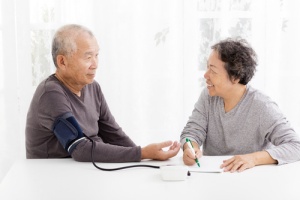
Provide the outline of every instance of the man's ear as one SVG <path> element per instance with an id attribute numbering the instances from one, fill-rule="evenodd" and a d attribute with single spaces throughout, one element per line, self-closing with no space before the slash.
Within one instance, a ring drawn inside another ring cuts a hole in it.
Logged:
<path id="1" fill-rule="evenodd" d="M 67 64 L 67 60 L 65 56 L 63 55 L 57 55 L 56 60 L 58 68 L 62 69 L 62 70 L 66 68 Z"/>

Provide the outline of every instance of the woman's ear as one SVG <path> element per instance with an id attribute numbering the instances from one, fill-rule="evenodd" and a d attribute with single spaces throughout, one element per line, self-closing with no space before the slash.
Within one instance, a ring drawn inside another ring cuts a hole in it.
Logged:
<path id="1" fill-rule="evenodd" d="M 233 77 L 231 81 L 233 84 L 236 84 L 240 82 L 240 79 L 239 78 L 235 78 Z"/>

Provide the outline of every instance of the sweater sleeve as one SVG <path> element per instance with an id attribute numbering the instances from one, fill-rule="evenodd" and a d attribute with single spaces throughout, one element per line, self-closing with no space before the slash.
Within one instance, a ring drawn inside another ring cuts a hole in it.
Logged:
<path id="1" fill-rule="evenodd" d="M 181 134 L 180 138 L 181 148 L 182 148 L 186 141 L 185 139 L 188 138 L 193 141 L 197 142 L 199 146 L 201 146 L 205 140 L 206 138 L 208 119 L 208 106 L 209 102 L 207 90 L 204 89 L 201 93 L 201 94 L 198 100 L 195 105 L 191 116 L 190 116 L 188 121 Z"/>
<path id="2" fill-rule="evenodd" d="M 136 146 L 134 142 L 126 135 L 122 129 L 117 123 L 111 112 L 101 91 L 100 95 L 101 103 L 100 114 L 98 122 L 98 125 L 99 129 L 98 136 L 102 138 L 104 142 L 109 143 L 114 145 L 123 146 L 134 147 Z"/>
<path id="3" fill-rule="evenodd" d="M 131 147 L 127 147 L 109 144 L 110 143 L 105 143 L 98 137 L 99 138 L 94 137 L 93 139 L 95 145 L 93 150 L 94 156 L 94 161 L 97 162 L 101 162 L 112 163 L 117 162 L 121 163 L 126 162 L 139 162 L 141 159 L 141 147 L 139 146 Z M 86 139 L 77 145 L 75 150 L 73 151 L 72 156 L 73 159 L 80 162 L 91 162 L 92 160 L 91 156 L 92 146 L 92 142 Z"/>
<path id="4" fill-rule="evenodd" d="M 98 86 L 97 92 L 97 96 L 100 101 L 100 109 L 98 123 L 98 135 L 90 137 L 95 141 L 94 154 L 94 161 L 99 162 L 136 162 L 141 160 L 141 146 L 136 146 L 134 142 L 123 132 L 122 128 L 118 125 L 110 111 L 99 85 Z M 72 156 L 75 160 L 80 161 L 91 161 L 91 157 L 92 141 L 86 140 L 77 145 L 76 149 L 73 151 Z"/>
<path id="5" fill-rule="evenodd" d="M 260 119 L 261 123 L 260 130 L 261 128 L 261 133 L 265 135 L 266 140 L 270 141 L 274 146 L 267 149 L 265 149 L 270 155 L 273 159 L 277 160 L 279 165 L 294 162 L 300 160 L 300 141 L 299 137 L 291 126 L 290 124 L 274 102 L 269 102 L 271 103 L 266 104 L 263 109 L 265 109 L 261 113 Z"/>

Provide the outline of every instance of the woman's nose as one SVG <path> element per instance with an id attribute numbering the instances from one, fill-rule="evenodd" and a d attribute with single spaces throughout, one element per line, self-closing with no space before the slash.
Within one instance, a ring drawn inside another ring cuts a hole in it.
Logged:
<path id="1" fill-rule="evenodd" d="M 204 72 L 204 77 L 205 79 L 209 79 L 209 75 L 208 71 L 210 70 L 206 70 L 205 74 Z"/>

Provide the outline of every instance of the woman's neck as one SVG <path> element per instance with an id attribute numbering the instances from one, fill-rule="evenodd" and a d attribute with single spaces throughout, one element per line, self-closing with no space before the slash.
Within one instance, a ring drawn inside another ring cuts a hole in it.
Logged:
<path id="1" fill-rule="evenodd" d="M 246 91 L 247 86 L 239 84 L 238 87 L 231 91 L 233 91 L 228 96 L 228 98 L 224 98 L 224 109 L 226 113 L 232 110 L 240 101 L 244 95 Z"/>

